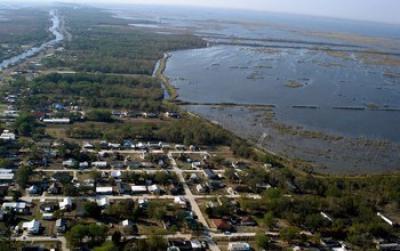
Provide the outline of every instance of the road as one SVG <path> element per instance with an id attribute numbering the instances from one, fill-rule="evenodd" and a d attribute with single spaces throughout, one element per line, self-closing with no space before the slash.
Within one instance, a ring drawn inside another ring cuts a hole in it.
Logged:
<path id="1" fill-rule="evenodd" d="M 67 247 L 67 243 L 65 237 L 60 236 L 56 237 L 42 236 L 35 236 L 21 235 L 23 236 L 13 238 L 13 240 L 23 242 L 53 242 L 57 241 L 61 243 L 61 248 L 63 251 L 67 251 L 71 250 Z"/>

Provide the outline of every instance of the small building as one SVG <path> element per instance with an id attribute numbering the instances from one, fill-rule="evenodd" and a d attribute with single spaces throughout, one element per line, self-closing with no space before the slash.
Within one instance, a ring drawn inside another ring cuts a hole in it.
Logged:
<path id="1" fill-rule="evenodd" d="M 216 228 L 221 231 L 230 231 L 232 230 L 232 226 L 228 221 L 221 219 L 213 219 L 212 221 Z"/>
<path id="2" fill-rule="evenodd" d="M 204 169 L 205 175 L 206 175 L 208 179 L 218 179 L 218 177 L 211 169 L 207 168 L 208 169 Z"/>
<path id="3" fill-rule="evenodd" d="M 89 167 L 89 163 L 86 161 L 84 162 L 80 162 L 79 164 L 79 168 L 82 169 L 87 169 Z"/>
<path id="4" fill-rule="evenodd" d="M 111 172 L 111 177 L 115 179 L 117 179 L 121 178 L 122 174 L 122 172 L 118 170 L 114 170 L 112 171 Z"/>
<path id="5" fill-rule="evenodd" d="M 143 194 L 148 192 L 147 187 L 145 186 L 137 185 L 133 185 L 132 184 L 131 189 L 132 194 Z"/>
<path id="6" fill-rule="evenodd" d="M 161 192 L 161 189 L 158 185 L 154 184 L 152 185 L 147 187 L 149 192 L 153 194 L 157 194 L 158 196 Z"/>
<path id="7" fill-rule="evenodd" d="M 54 220 L 54 214 L 52 213 L 43 213 L 42 215 L 42 219 L 45 220 Z"/>
<path id="8" fill-rule="evenodd" d="M 98 206 L 103 208 L 109 205 L 110 205 L 109 199 L 106 197 L 98 197 L 100 198 L 96 198 L 96 202 Z"/>
<path id="9" fill-rule="evenodd" d="M 13 170 L 9 169 L 0 169 L 0 183 L 8 183 L 8 184 L 14 181 L 14 175 Z"/>
<path id="10" fill-rule="evenodd" d="M 22 229 L 27 231 L 29 233 L 27 234 L 31 234 L 35 235 L 40 233 L 41 224 L 40 223 L 38 220 L 33 219 L 32 221 L 24 222 L 22 225 Z"/>
<path id="11" fill-rule="evenodd" d="M 36 195 L 40 193 L 40 190 L 38 186 L 34 185 L 33 185 L 28 188 L 27 189 L 28 194 L 32 195 Z"/>
<path id="12" fill-rule="evenodd" d="M 15 134 L 11 132 L 8 130 L 3 130 L 3 131 L 0 136 L 0 140 L 9 141 L 14 141 L 16 138 Z"/>
<path id="13" fill-rule="evenodd" d="M 67 223 L 65 219 L 57 219 L 55 224 L 56 230 L 58 234 L 62 234 L 66 232 L 67 228 Z"/>
<path id="14" fill-rule="evenodd" d="M 51 124 L 69 124 L 71 122 L 69 118 L 46 118 L 42 119 L 43 124 L 44 123 Z"/>
<path id="15" fill-rule="evenodd" d="M 179 205 L 183 208 L 186 208 L 187 206 L 187 201 L 184 197 L 180 196 L 176 196 L 175 198 L 174 196 L 174 203 Z"/>
<path id="16" fill-rule="evenodd" d="M 251 248 L 250 244 L 249 244 L 245 242 L 231 242 L 229 243 L 228 244 L 228 251 L 250 251 L 251 249 Z"/>
<path id="17" fill-rule="evenodd" d="M 96 162 L 92 162 L 92 166 L 96 168 L 107 168 L 108 164 L 106 161 L 94 161 Z"/>
<path id="18" fill-rule="evenodd" d="M 72 168 L 77 166 L 78 162 L 76 160 L 72 159 L 70 159 L 63 161 L 62 164 L 64 167 L 68 167 Z"/>
<path id="19" fill-rule="evenodd" d="M 59 202 L 59 206 L 60 210 L 67 210 L 67 211 L 72 209 L 72 205 L 73 206 L 71 197 L 66 197 L 62 200 L 64 201 Z"/>
<path id="20" fill-rule="evenodd" d="M 96 193 L 102 195 L 112 195 L 113 193 L 113 187 L 96 187 Z"/>

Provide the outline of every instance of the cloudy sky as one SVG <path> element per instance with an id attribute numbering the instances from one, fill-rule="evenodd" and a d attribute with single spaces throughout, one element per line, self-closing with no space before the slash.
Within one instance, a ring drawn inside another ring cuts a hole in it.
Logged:
<path id="1" fill-rule="evenodd" d="M 98 2 L 105 3 L 133 3 L 187 5 L 194 5 L 216 7 L 250 9 L 271 11 L 324 16 L 343 18 L 357 19 L 400 24 L 400 0 L 59 0 L 65 2 L 90 3 Z M 50 0 L 39 0 L 42 1 L 52 1 Z"/>

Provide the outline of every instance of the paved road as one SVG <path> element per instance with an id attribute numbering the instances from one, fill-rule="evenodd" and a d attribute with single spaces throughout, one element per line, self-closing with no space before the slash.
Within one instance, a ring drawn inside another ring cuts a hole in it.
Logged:
<path id="1" fill-rule="evenodd" d="M 183 185 L 185 191 L 186 197 L 190 203 L 192 209 L 198 217 L 199 222 L 201 222 L 206 229 L 207 234 L 208 233 L 209 227 L 207 222 L 193 195 L 183 176 L 183 174 L 182 170 L 178 168 L 176 162 L 171 153 L 167 154 L 171 162 L 173 170 L 175 171 L 180 181 Z M 216 244 L 212 238 L 207 238 L 207 240 L 209 247 L 211 251 L 220 251 L 220 249 Z"/>

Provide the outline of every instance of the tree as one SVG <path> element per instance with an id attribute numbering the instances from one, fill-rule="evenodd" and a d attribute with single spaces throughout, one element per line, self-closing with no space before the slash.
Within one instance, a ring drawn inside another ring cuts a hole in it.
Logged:
<path id="1" fill-rule="evenodd" d="M 289 242 L 289 243 L 295 240 L 299 237 L 299 232 L 297 228 L 295 227 L 289 227 L 281 229 L 280 234 L 282 240 Z"/>
<path id="2" fill-rule="evenodd" d="M 21 114 L 16 120 L 14 123 L 14 127 L 18 134 L 22 136 L 28 136 L 26 137 L 32 136 L 33 131 L 34 131 L 38 124 L 37 123 L 35 117 L 29 114 Z"/>
<path id="3" fill-rule="evenodd" d="M 29 167 L 25 166 L 21 166 L 17 171 L 15 176 L 16 180 L 16 182 L 18 185 L 20 189 L 24 189 L 29 181 L 30 177 L 33 173 L 33 170 Z"/>
<path id="4" fill-rule="evenodd" d="M 113 233 L 112 236 L 112 241 L 114 244 L 114 245 L 118 246 L 120 244 L 121 238 L 121 232 L 117 231 Z"/>
<path id="5" fill-rule="evenodd" d="M 108 230 L 106 226 L 102 225 L 94 224 L 85 224 L 81 223 L 83 224 L 78 224 L 73 226 L 65 235 L 67 240 L 69 244 L 72 248 L 81 246 L 84 239 L 89 241 L 86 243 L 90 246 L 94 246 L 104 242 L 106 238 L 107 230 Z M 102 250 L 110 250 L 108 249 L 99 249 Z"/>
<path id="6" fill-rule="evenodd" d="M 272 227 L 275 223 L 275 221 L 274 216 L 272 212 L 269 212 L 265 214 L 263 218 L 263 220 L 264 224 L 268 227 Z"/>
<path id="7" fill-rule="evenodd" d="M 95 218 L 99 217 L 101 214 L 101 208 L 96 204 L 98 203 L 92 202 L 86 202 L 83 206 L 84 210 L 84 214 L 85 216 L 89 216 Z"/>
<path id="8" fill-rule="evenodd" d="M 163 251 L 167 249 L 168 245 L 167 241 L 162 237 L 157 235 L 152 235 L 152 236 L 148 238 L 147 242 L 148 248 L 149 251 Z"/>
<path id="9" fill-rule="evenodd" d="M 268 237 L 263 233 L 257 233 L 256 238 L 256 242 L 257 246 L 261 249 L 269 249 L 270 247 L 270 241 Z"/>
<path id="10" fill-rule="evenodd" d="M 115 246 L 113 242 L 108 241 L 106 242 L 105 242 L 99 247 L 94 248 L 93 251 L 117 251 L 119 250 L 118 247 Z"/>

